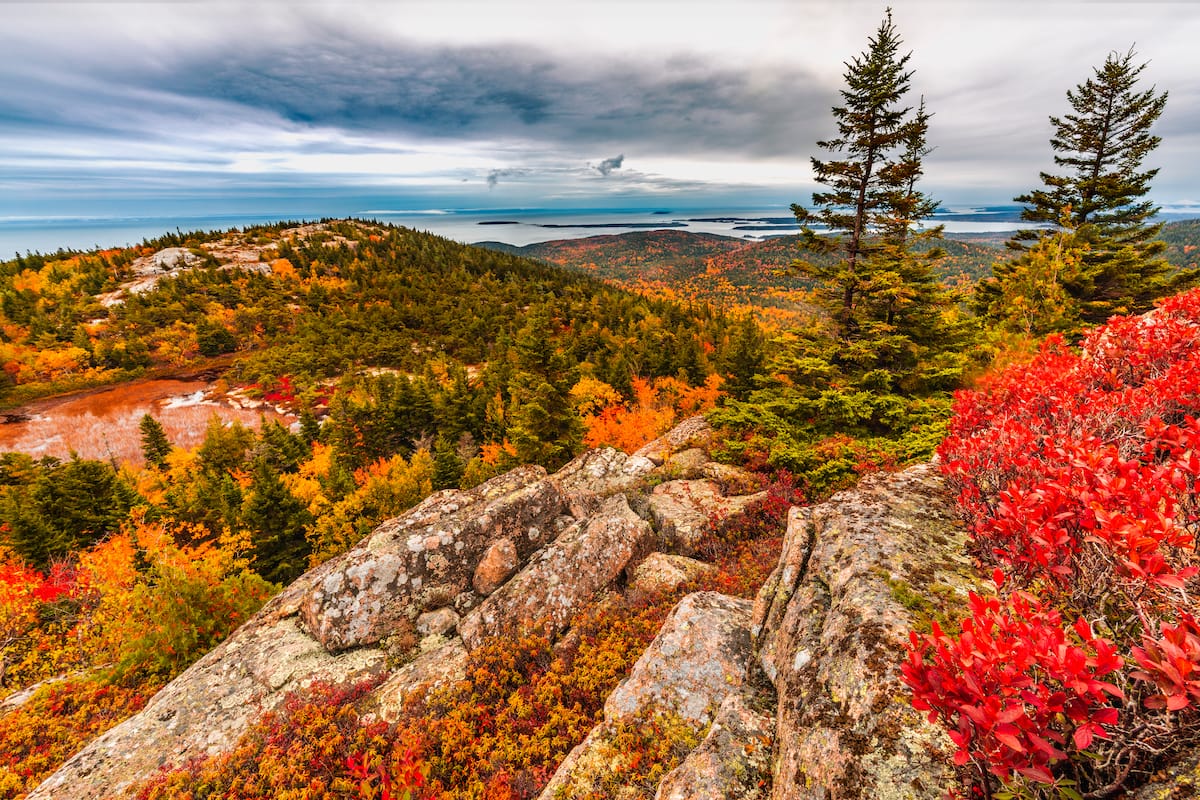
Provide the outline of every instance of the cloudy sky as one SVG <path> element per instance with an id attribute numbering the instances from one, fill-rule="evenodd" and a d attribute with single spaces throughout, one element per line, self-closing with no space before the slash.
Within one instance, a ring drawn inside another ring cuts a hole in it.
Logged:
<path id="1" fill-rule="evenodd" d="M 884 3 L 857 1 L 686 0 L 359 2 L 0 2 L 0 215 L 268 212 L 339 213 L 373 209 L 760 205 L 808 200 L 814 142 L 833 132 L 829 115 L 847 58 L 861 51 L 883 14 Z M 1162 169 L 1154 195 L 1164 205 L 1200 200 L 1200 2 L 1059 2 L 1055 0 L 893 0 L 895 22 L 912 52 L 913 87 L 934 113 L 926 188 L 947 204 L 1001 203 L 1036 184 L 1038 171 L 1050 166 L 1048 114 L 1065 112 L 1065 91 L 1088 76 L 1109 51 L 1134 47 L 1149 64 L 1144 80 L 1171 92 L 1152 163 Z"/>

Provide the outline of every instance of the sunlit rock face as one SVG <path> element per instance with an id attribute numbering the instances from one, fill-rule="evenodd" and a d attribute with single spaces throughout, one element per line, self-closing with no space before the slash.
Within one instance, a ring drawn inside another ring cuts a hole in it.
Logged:
<path id="1" fill-rule="evenodd" d="M 303 575 L 230 637 L 157 694 L 142 712 L 97 738 L 29 796 L 81 800 L 115 796 L 168 765 L 229 751 L 252 724 L 316 681 L 343 687 L 372 678 L 378 685 L 358 702 L 360 713 L 393 721 L 405 705 L 465 677 L 472 649 L 525 634 L 568 635 L 572 618 L 611 592 L 652 593 L 676 588 L 714 569 L 696 558 L 696 545 L 711 529 L 735 520 L 761 496 L 755 476 L 706 460 L 711 432 L 702 420 L 689 420 L 635 457 L 606 448 L 585 453 L 552 476 L 539 467 L 521 467 L 471 490 L 438 492 L 408 512 L 381 525 L 352 550 Z M 696 745 L 657 785 L 657 798 L 909 800 L 939 799 L 951 780 L 948 739 L 908 707 L 897 673 L 904 640 L 923 609 L 911 599 L 964 597 L 969 578 L 963 540 L 934 467 L 924 466 L 878 476 L 811 509 L 792 510 L 779 563 L 754 603 L 708 591 L 686 595 L 606 704 L 602 720 L 562 763 L 541 797 L 558 798 L 586 792 L 613 762 L 614 730 L 646 716 L 669 714 Z"/>

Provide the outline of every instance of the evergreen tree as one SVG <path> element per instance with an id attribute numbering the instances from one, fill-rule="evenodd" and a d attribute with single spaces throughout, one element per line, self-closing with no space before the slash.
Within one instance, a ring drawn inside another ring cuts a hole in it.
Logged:
<path id="1" fill-rule="evenodd" d="M 817 264 L 799 261 L 794 266 L 818 281 L 836 326 L 839 348 L 831 355 L 837 368 L 853 375 L 887 372 L 871 378 L 872 386 L 890 385 L 896 377 L 910 389 L 917 389 L 922 359 L 954 347 L 953 314 L 946 313 L 956 300 L 935 275 L 932 262 L 943 254 L 937 247 L 916 255 L 915 244 L 942 236 L 940 226 L 920 230 L 917 225 L 936 211 L 938 204 L 917 188 L 929 150 L 927 139 L 930 117 L 922 98 L 917 110 L 901 105 L 913 74 L 905 69 L 911 54 L 904 54 L 889 11 L 863 54 L 849 61 L 842 105 L 832 109 L 839 136 L 817 145 L 844 157 L 838 160 L 811 159 L 815 177 L 830 190 L 813 194 L 814 213 L 793 204 L 797 219 L 804 225 L 804 244 L 810 250 L 837 254 L 840 258 Z M 831 233 L 821 236 L 806 223 L 817 222 Z M 938 367 L 939 384 L 945 384 L 944 368 Z"/>
<path id="2" fill-rule="evenodd" d="M 75 551 L 87 548 L 119 529 L 129 510 L 138 500 L 137 495 L 112 466 L 104 462 L 74 458 L 62 464 L 53 459 L 44 459 L 35 466 L 35 476 L 30 484 L 7 487 L 0 495 L 0 518 L 6 543 L 21 557 L 39 569 L 45 569 L 51 562 Z"/>
<path id="3" fill-rule="evenodd" d="M 458 488 L 465 468 L 465 462 L 461 459 L 454 441 L 443 433 L 437 437 L 433 451 L 434 470 L 433 475 L 433 489 L 439 489 Z"/>
<path id="4" fill-rule="evenodd" d="M 166 460 L 172 449 L 172 446 L 166 435 L 164 428 L 156 419 L 149 414 L 145 414 L 141 419 L 139 426 L 141 437 L 143 457 L 147 463 L 161 469 L 166 466 Z"/>
<path id="5" fill-rule="evenodd" d="M 544 306 L 530 311 L 526 322 L 514 340 L 515 371 L 508 388 L 511 401 L 507 433 L 521 461 L 541 464 L 554 468 L 566 463 L 575 453 L 582 441 L 582 423 L 572 407 L 569 392 L 575 381 L 575 373 L 551 337 L 552 320 L 549 309 Z"/>
<path id="6" fill-rule="evenodd" d="M 1050 236 L 1044 236 L 1018 258 L 994 265 L 992 277 L 980 282 L 974 296 L 975 312 L 994 329 L 1036 338 L 1052 333 L 1066 333 L 1080 328 L 1079 304 L 1065 290 L 1065 285 L 1076 283 L 1081 270 L 1083 249 L 1069 230 L 1061 230 Z"/>
<path id="7" fill-rule="evenodd" d="M 312 516 L 300 501 L 287 490 L 277 473 L 266 460 L 260 458 L 255 461 L 251 475 L 251 485 L 242 505 L 242 522 L 252 533 L 253 565 L 256 572 L 268 581 L 287 584 L 297 577 L 308 567 L 307 557 L 312 548 L 305 535 L 305 528 L 313 522 Z"/>
<path id="8" fill-rule="evenodd" d="M 765 360 L 765 345 L 763 333 L 752 317 L 745 315 L 739 322 L 732 335 L 725 370 L 729 377 L 725 388 L 731 396 L 743 400 L 754 387 L 754 376 L 761 371 Z"/>
<path id="9" fill-rule="evenodd" d="M 816 180 L 829 190 L 813 194 L 813 213 L 797 204 L 791 207 L 803 229 L 805 246 L 812 251 L 839 254 L 839 259 L 818 264 L 800 261 L 795 266 L 821 283 L 842 339 L 857 335 L 869 309 L 865 298 L 880 289 L 881 252 L 890 246 L 889 262 L 898 253 L 906 253 L 910 224 L 930 214 L 937 206 L 915 189 L 929 116 L 923 109 L 913 118 L 910 108 L 901 105 L 913 74 L 905 69 L 911 54 L 900 55 L 901 40 L 893 24 L 890 9 L 865 52 L 849 61 L 842 104 L 831 109 L 838 132 L 837 138 L 817 143 L 819 147 L 845 157 L 839 160 L 810 159 Z M 833 235 L 820 235 L 808 225 L 814 221 Z"/>
<path id="10" fill-rule="evenodd" d="M 1158 169 L 1143 169 L 1142 163 L 1162 140 L 1150 131 L 1165 107 L 1168 94 L 1151 87 L 1140 92 L 1135 88 L 1147 63 L 1136 64 L 1133 49 L 1124 54 L 1111 53 L 1090 78 L 1066 93 L 1072 112 L 1050 120 L 1055 132 L 1051 140 L 1056 166 L 1064 168 L 1061 174 L 1040 173 L 1044 186 L 1014 199 L 1026 205 L 1021 217 L 1029 222 L 1047 223 L 1052 227 L 1019 231 L 1009 244 L 1014 250 L 1027 251 L 1031 243 L 1067 230 L 1081 246 L 1078 251 L 1083 263 L 1072 280 L 1063 282 L 1064 291 L 1079 303 L 1081 319 L 1089 323 L 1103 322 L 1110 314 L 1146 311 L 1156 297 L 1175 291 L 1196 278 L 1191 272 L 1168 277 L 1170 267 L 1161 256 L 1166 246 L 1157 239 L 1162 225 L 1151 221 L 1159 210 L 1146 196 Z"/>
<path id="11" fill-rule="evenodd" d="M 299 434 L 304 443 L 310 445 L 319 440 L 321 433 L 321 427 L 320 423 L 310 408 L 306 407 L 301 410 L 299 419 L 300 427 Z"/>

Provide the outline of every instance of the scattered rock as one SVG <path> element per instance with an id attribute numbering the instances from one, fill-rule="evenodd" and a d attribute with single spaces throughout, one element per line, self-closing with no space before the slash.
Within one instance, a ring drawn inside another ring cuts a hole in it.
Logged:
<path id="1" fill-rule="evenodd" d="M 587 601 L 617 578 L 633 556 L 648 547 L 654 535 L 650 526 L 631 511 L 623 495 L 616 495 L 605 502 L 599 513 L 588 520 L 580 520 L 539 553 L 520 573 L 494 593 L 463 619 L 459 631 L 468 649 L 473 650 L 489 637 L 504 637 L 539 629 L 556 635 Z"/>
<path id="2" fill-rule="evenodd" d="M 727 496 L 751 494 L 763 490 L 763 482 L 761 476 L 742 468 L 715 462 L 708 462 L 702 467 L 702 476 L 716 481 L 720 487 L 722 493 Z"/>
<path id="3" fill-rule="evenodd" d="M 962 555 L 966 537 L 951 513 L 952 505 L 935 466 L 923 465 L 897 473 L 879 474 L 811 509 L 792 509 L 780 562 L 758 595 L 753 622 L 762 665 L 777 689 L 777 759 L 772 797 L 776 800 L 893 800 L 938 800 L 953 783 L 952 745 L 942 728 L 932 725 L 910 707 L 899 679 L 900 655 L 918 613 L 939 614 L 936 602 L 917 609 L 912 598 L 939 598 L 957 607 L 973 582 L 968 560 Z"/>
<path id="4" fill-rule="evenodd" d="M 647 458 L 656 465 L 662 465 L 671 454 L 690 448 L 700 448 L 707 451 L 711 445 L 714 433 L 704 416 L 695 416 L 683 421 L 661 437 L 639 449 L 633 457 Z"/>
<path id="5" fill-rule="evenodd" d="M 743 692 L 729 694 L 719 707 L 714 721 L 703 741 L 680 765 L 663 777 L 654 800 L 758 800 L 766 796 L 765 787 L 770 785 L 774 723 L 773 717 L 751 710 Z"/>
<path id="6" fill-rule="evenodd" d="M 587 451 L 570 462 L 552 476 L 567 495 L 580 494 L 605 495 L 627 490 L 638 483 L 656 467 L 654 463 L 645 457 L 628 455 L 611 447 L 605 447 Z"/>
<path id="7" fill-rule="evenodd" d="M 650 514 L 661 535 L 680 552 L 686 554 L 694 553 L 706 533 L 731 521 L 743 512 L 750 505 L 764 498 L 766 493 L 729 497 L 724 496 L 718 483 L 710 479 L 669 481 L 655 486 L 649 500 Z"/>
<path id="8" fill-rule="evenodd" d="M 169 247 L 158 251 L 151 255 L 138 258 L 131 265 L 132 270 L 138 274 L 150 274 L 156 272 L 164 272 L 179 268 L 185 268 L 202 261 L 203 259 L 186 248 L 178 247 Z"/>
<path id="9" fill-rule="evenodd" d="M 751 603 L 711 592 L 701 592 L 686 596 L 669 615 L 658 635 L 635 664 L 629 677 L 610 695 L 604 709 L 604 719 L 567 756 L 541 794 L 538 800 L 554 800 L 582 793 L 611 773 L 612 738 L 620 721 L 659 711 L 676 714 L 699 734 L 713 720 L 713 714 L 731 694 L 740 694 L 754 661 L 749 629 Z"/>
<path id="10" fill-rule="evenodd" d="M 519 564 L 517 549 L 511 539 L 501 538 L 488 547 L 475 570 L 472 580 L 472 585 L 476 592 L 483 596 L 490 595 L 515 573 Z"/>
<path id="11" fill-rule="evenodd" d="M 699 592 L 687 596 L 677 605 L 654 640 L 632 668 L 630 676 L 615 689 L 605 704 L 605 719 L 633 716 L 650 706 L 674 710 L 684 718 L 702 724 L 711 722 L 713 712 L 729 693 L 737 690 L 744 683 L 753 660 L 749 627 L 752 606 L 750 602 L 712 592 Z"/>
<path id="12" fill-rule="evenodd" d="M 377 714 L 380 718 L 390 722 L 396 721 L 407 703 L 422 699 L 432 691 L 465 679 L 468 654 L 460 638 L 453 638 L 422 654 L 398 670 L 364 699 L 362 706 L 364 712 Z"/>
<path id="13" fill-rule="evenodd" d="M 449 604 L 468 588 L 480 559 L 491 544 L 506 537 L 515 545 L 518 559 L 526 558 L 553 537 L 555 521 L 565 508 L 561 488 L 538 466 L 525 466 L 492 479 L 467 492 L 438 492 L 409 512 L 380 526 L 358 547 L 321 567 L 320 580 L 307 582 L 312 586 L 298 607 L 306 628 L 330 652 L 372 644 L 413 623 L 420 612 Z"/>
<path id="14" fill-rule="evenodd" d="M 684 584 L 715 572 L 716 568 L 712 565 L 683 556 L 659 553 L 652 553 L 633 568 L 629 583 L 630 588 L 648 594 L 672 591 Z"/>
<path id="15" fill-rule="evenodd" d="M 439 636 L 445 636 L 457 628 L 460 617 L 452 608 L 444 607 L 419 615 L 415 626 L 417 634 L 422 637 L 434 635 Z"/>
<path id="16" fill-rule="evenodd" d="M 675 478 L 690 479 L 702 477 L 704 466 L 709 463 L 709 457 L 705 450 L 698 448 L 690 448 L 670 455 L 662 466 L 663 473 Z"/>

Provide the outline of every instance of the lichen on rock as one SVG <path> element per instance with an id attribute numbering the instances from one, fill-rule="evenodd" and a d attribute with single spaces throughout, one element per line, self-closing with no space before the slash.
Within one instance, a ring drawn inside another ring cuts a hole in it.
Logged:
<path id="1" fill-rule="evenodd" d="M 933 585 L 956 587 L 962 599 L 975 581 L 964 553 L 965 539 L 935 466 L 921 465 L 896 473 L 881 473 L 811 509 L 792 510 L 779 564 L 757 597 L 753 622 L 760 661 L 778 691 L 776 772 L 772 797 L 778 800 L 939 800 L 954 780 L 951 758 L 953 747 L 945 733 L 911 708 L 898 671 L 915 614 L 895 597 L 894 584 L 900 580 L 915 593 L 929 593 Z"/>

